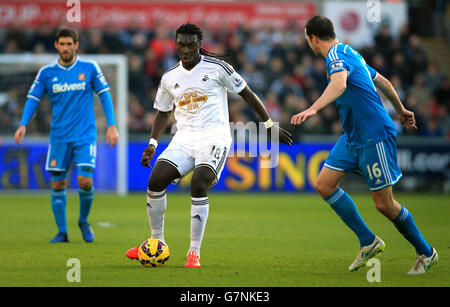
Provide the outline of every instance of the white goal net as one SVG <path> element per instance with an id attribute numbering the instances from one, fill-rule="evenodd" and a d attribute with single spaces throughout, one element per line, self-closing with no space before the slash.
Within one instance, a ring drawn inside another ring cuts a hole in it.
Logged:
<path id="1" fill-rule="evenodd" d="M 37 111 L 27 127 L 27 133 L 21 146 L 14 144 L 13 135 L 19 124 L 23 110 L 26 95 L 37 73 L 41 67 L 50 63 L 57 58 L 57 54 L 46 54 L 42 55 L 30 54 L 11 54 L 7 55 L 0 55 L 0 134 L 2 143 L 0 154 L 3 171 L 1 178 L 2 190 L 36 190 L 49 188 L 49 174 L 46 174 L 43 160 L 48 148 L 48 135 L 50 126 L 51 110 L 47 95 L 41 101 Z M 94 187 L 100 191 L 115 191 L 121 195 L 127 194 L 128 190 L 127 154 L 128 146 L 127 109 L 128 77 L 127 57 L 123 55 L 82 55 L 83 58 L 94 60 L 98 63 L 111 87 L 111 91 L 119 134 L 119 142 L 112 150 L 106 144 L 106 121 L 102 107 L 97 95 L 94 95 L 98 134 L 97 149 L 97 163 L 94 175 Z M 69 174 L 69 188 L 76 186 L 75 178 L 73 166 Z"/>

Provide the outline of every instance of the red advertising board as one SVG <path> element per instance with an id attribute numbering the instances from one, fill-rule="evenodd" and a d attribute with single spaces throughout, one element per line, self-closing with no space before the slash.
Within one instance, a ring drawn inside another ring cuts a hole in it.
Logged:
<path id="1" fill-rule="evenodd" d="M 133 22 L 144 28 L 154 26 L 158 24 L 163 24 L 169 27 L 175 27 L 188 21 L 194 23 L 211 27 L 222 26 L 232 27 L 241 24 L 248 24 L 252 26 L 256 26 L 269 23 L 277 27 L 283 27 L 289 22 L 294 22 L 303 27 L 308 18 L 316 14 L 316 7 L 315 3 L 301 2 L 180 2 L 136 2 L 131 1 L 117 2 L 108 2 L 94 1 L 84 2 L 80 0 L 42 1 L 8 1 L 0 0 L 0 27 L 7 27 L 13 24 L 23 27 L 35 27 L 41 24 L 56 26 L 69 23 L 67 16 L 79 13 L 80 22 L 72 22 L 71 26 L 86 28 L 100 28 L 113 25 L 120 28 L 128 26 Z"/>

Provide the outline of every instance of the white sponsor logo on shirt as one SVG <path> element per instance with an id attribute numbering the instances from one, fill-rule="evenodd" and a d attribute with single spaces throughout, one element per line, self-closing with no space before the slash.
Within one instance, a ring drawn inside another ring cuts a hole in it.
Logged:
<path id="1" fill-rule="evenodd" d="M 63 92 L 70 91 L 81 90 L 85 90 L 85 88 L 86 82 L 74 83 L 68 84 L 67 82 L 63 84 L 59 83 L 55 84 L 53 84 L 53 93 Z"/>

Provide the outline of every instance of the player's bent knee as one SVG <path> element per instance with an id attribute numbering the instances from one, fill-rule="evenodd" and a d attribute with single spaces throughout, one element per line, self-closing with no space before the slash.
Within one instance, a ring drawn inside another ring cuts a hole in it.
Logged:
<path id="1" fill-rule="evenodd" d="M 375 207 L 380 213 L 385 214 L 387 211 L 388 213 L 388 206 L 385 202 L 381 201 L 375 201 Z"/>
<path id="2" fill-rule="evenodd" d="M 323 197 L 326 197 L 330 195 L 334 191 L 333 189 L 329 187 L 321 181 L 320 180 L 316 180 L 313 185 L 314 189 Z"/>
<path id="3" fill-rule="evenodd" d="M 79 178 L 78 176 L 78 184 L 79 188 L 80 188 L 87 191 L 92 189 L 93 182 L 92 178 L 88 177 L 84 177 L 80 176 Z"/>
<path id="4" fill-rule="evenodd" d="M 377 195 L 374 195 L 373 198 L 375 206 L 375 207 L 379 212 L 384 214 L 388 212 L 391 206 L 389 199 L 387 199 L 383 197 L 377 197 Z"/>
<path id="5" fill-rule="evenodd" d="M 148 189 L 149 191 L 158 192 L 164 191 L 170 183 L 171 180 L 165 176 L 154 175 L 153 173 L 152 173 L 148 181 Z"/>
<path id="6" fill-rule="evenodd" d="M 176 179 L 181 177 L 181 175 L 177 169 L 173 166 L 167 162 L 163 161 L 157 161 L 150 175 L 148 182 L 148 191 L 159 192 L 164 191 L 171 182 Z"/>
<path id="7" fill-rule="evenodd" d="M 209 189 L 211 185 L 211 183 L 207 181 L 203 180 L 197 180 L 199 181 L 191 182 L 191 196 L 194 197 L 206 197 Z"/>
<path id="8" fill-rule="evenodd" d="M 211 173 L 210 175 L 209 171 L 206 173 L 194 173 L 194 176 L 192 176 L 191 185 L 191 196 L 194 197 L 205 197 L 208 195 L 208 191 L 214 181 L 215 177 L 215 175 Z"/>
<path id="9" fill-rule="evenodd" d="M 53 180 L 55 181 L 51 181 L 51 186 L 53 190 L 57 190 L 56 191 L 65 189 L 67 186 L 67 180 Z"/>
<path id="10" fill-rule="evenodd" d="M 167 185 L 162 184 L 151 180 L 149 180 L 148 186 L 148 190 L 154 192 L 160 192 L 165 190 L 167 186 Z"/>

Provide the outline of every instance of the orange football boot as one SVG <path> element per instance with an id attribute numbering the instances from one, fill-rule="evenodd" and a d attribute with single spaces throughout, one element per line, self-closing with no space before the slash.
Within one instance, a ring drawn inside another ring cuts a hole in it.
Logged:
<path id="1" fill-rule="evenodd" d="M 138 251 L 140 246 L 135 247 L 130 249 L 126 252 L 126 256 L 131 259 L 138 259 Z"/>
<path id="2" fill-rule="evenodd" d="M 185 266 L 185 267 L 190 268 L 197 268 L 201 267 L 200 260 L 200 256 L 199 258 L 198 254 L 193 251 L 191 251 L 188 253 L 187 260 Z"/>

